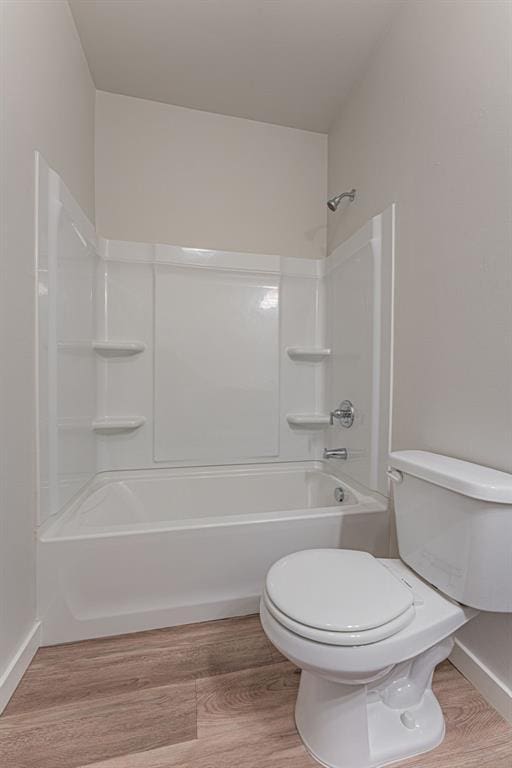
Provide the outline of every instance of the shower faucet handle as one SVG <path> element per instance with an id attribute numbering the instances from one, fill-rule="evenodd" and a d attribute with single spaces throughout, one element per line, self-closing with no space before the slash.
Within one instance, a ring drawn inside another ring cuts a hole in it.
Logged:
<path id="1" fill-rule="evenodd" d="M 330 412 L 330 425 L 334 425 L 334 419 L 338 420 L 342 426 L 349 428 L 353 425 L 355 414 L 354 406 L 350 400 L 345 400 L 340 403 L 338 408 Z"/>
<path id="2" fill-rule="evenodd" d="M 341 419 L 341 411 L 338 409 L 335 410 L 330 412 L 330 418 L 329 422 L 332 427 L 334 424 L 334 420 L 337 419 Z"/>

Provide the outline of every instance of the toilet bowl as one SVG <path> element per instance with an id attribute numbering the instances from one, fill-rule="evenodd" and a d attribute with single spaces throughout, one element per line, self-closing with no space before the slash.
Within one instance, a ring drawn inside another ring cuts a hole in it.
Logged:
<path id="1" fill-rule="evenodd" d="M 369 553 L 346 550 L 318 549 L 295 553 L 281 559 L 268 571 L 260 612 L 263 628 L 272 643 L 303 671 L 296 706 L 296 725 L 306 748 L 317 761 L 330 768 L 371 768 L 424 752 L 438 745 L 444 736 L 444 718 L 431 688 L 433 669 L 451 652 L 453 633 L 476 614 L 475 610 L 463 607 L 436 591 L 399 560 L 376 559 Z"/>
<path id="2" fill-rule="evenodd" d="M 295 715 L 297 728 L 307 749 L 317 761 L 330 768 L 373 768 L 426 752 L 439 744 L 444 735 L 444 716 L 431 688 L 434 667 L 451 653 L 454 633 L 480 610 L 512 612 L 512 560 L 509 553 L 512 536 L 512 475 L 445 456 L 422 451 L 403 451 L 390 454 L 389 474 L 395 486 L 394 497 L 400 560 L 378 559 L 365 552 L 329 549 L 308 550 L 287 555 L 272 566 L 267 575 L 260 610 L 263 629 L 273 644 L 302 670 Z"/>

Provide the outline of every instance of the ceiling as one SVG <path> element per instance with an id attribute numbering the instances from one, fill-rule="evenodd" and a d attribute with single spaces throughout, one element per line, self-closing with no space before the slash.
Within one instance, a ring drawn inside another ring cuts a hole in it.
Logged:
<path id="1" fill-rule="evenodd" d="M 96 87 L 102 90 L 213 112 L 320 132 L 326 132 L 353 83 L 360 73 L 370 52 L 403 0 L 69 0 Z"/>

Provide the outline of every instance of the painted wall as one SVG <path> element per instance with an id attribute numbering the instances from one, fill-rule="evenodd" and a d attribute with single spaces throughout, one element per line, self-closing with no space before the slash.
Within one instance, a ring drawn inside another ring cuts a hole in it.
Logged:
<path id="1" fill-rule="evenodd" d="M 50 164 L 63 176 L 89 216 L 94 215 L 94 89 L 67 2 L 48 0 L 44 3 L 4 0 L 1 4 L 1 113 L 2 117 L 1 152 L 2 199 L 1 204 L 1 273 L 0 285 L 2 372 L 0 411 L 2 427 L 2 453 L 0 463 L 0 484 L 2 499 L 0 514 L 0 677 L 33 627 L 35 616 L 35 547 L 34 530 L 36 515 L 35 311 L 34 233 L 34 149 L 40 150 Z"/>
<path id="2" fill-rule="evenodd" d="M 178 107 L 99 91 L 96 100 L 96 210 L 98 232 L 110 239 L 177 244 L 187 246 L 312 258 L 325 257 L 326 206 L 326 135 Z"/>
<path id="3" fill-rule="evenodd" d="M 394 448 L 420 448 L 433 450 L 512 472 L 512 273 L 510 216 L 512 195 L 511 52 L 511 5 L 506 2 L 465 2 L 408 3 L 397 17 L 329 133 L 329 195 L 354 187 L 358 190 L 356 203 L 328 218 L 328 247 L 330 251 L 376 213 L 397 201 L 397 291 L 395 333 Z M 483 616 L 467 626 L 460 636 L 464 643 L 502 681 L 512 687 L 512 616 Z"/>

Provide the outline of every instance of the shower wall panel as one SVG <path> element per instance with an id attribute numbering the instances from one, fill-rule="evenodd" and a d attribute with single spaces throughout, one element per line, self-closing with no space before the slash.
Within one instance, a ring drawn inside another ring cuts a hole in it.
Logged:
<path id="1" fill-rule="evenodd" d="M 311 460 L 320 457 L 325 438 L 325 414 L 321 426 L 301 428 L 289 425 L 289 414 L 321 414 L 324 409 L 324 364 L 291 359 L 287 347 L 324 347 L 321 292 L 323 264 L 319 261 L 272 255 L 226 252 L 186 247 L 101 240 L 58 176 L 39 160 L 38 232 L 39 436 L 39 521 L 59 511 L 97 472 L 119 469 Z"/>
<path id="2" fill-rule="evenodd" d="M 102 260 L 102 285 L 98 287 L 98 322 L 100 338 L 115 341 L 133 340 L 145 346 L 143 352 L 131 355 L 97 355 L 98 385 L 98 416 L 102 419 L 141 415 L 145 422 L 136 430 L 113 433 L 97 433 L 98 470 L 110 468 L 135 468 L 151 466 L 153 447 L 153 384 L 154 287 L 152 255 L 154 247 L 136 243 L 135 258 L 123 260 Z"/>
<path id="3" fill-rule="evenodd" d="M 96 378 L 95 355 L 92 344 L 95 334 L 95 282 L 99 260 L 95 230 L 57 175 L 50 170 L 42 158 L 38 155 L 38 190 L 37 213 L 38 229 L 37 252 L 38 310 L 39 449 L 38 454 L 39 476 L 39 518 L 41 522 L 58 510 L 92 478 L 96 471 L 96 444 L 91 425 L 96 413 Z"/>
<path id="4" fill-rule="evenodd" d="M 324 447 L 347 447 L 350 458 L 335 468 L 368 488 L 387 493 L 386 463 L 389 440 L 393 239 L 393 208 L 376 217 L 324 261 L 97 239 L 94 229 L 60 180 L 41 160 L 39 174 L 38 227 L 39 399 L 39 514 L 41 522 L 62 508 L 98 471 L 265 462 L 306 461 L 320 458 Z M 345 397 L 354 402 L 356 417 L 352 429 L 328 425 L 328 415 Z"/>
<path id="5" fill-rule="evenodd" d="M 299 461 L 319 457 L 324 437 L 323 431 L 292 429 L 286 419 L 288 413 L 312 413 L 323 408 L 323 378 L 320 365 L 293 362 L 286 353 L 287 346 L 321 346 L 322 323 L 319 299 L 321 262 L 267 255 L 224 252 L 172 246 L 103 241 L 103 286 L 98 291 L 102 305 L 98 314 L 101 337 L 112 340 L 136 340 L 144 345 L 143 353 L 121 357 L 98 357 L 98 408 L 102 419 L 139 415 L 146 421 L 137 429 L 97 435 L 99 470 L 124 469 L 266 461 Z"/>
<path id="6" fill-rule="evenodd" d="M 227 461 L 274 457 L 279 454 L 279 275 L 194 267 L 180 267 L 157 264 L 155 270 L 155 414 L 154 457 L 157 462 L 183 460 L 193 462 Z"/>
<path id="7" fill-rule="evenodd" d="M 386 471 L 390 439 L 392 344 L 394 205 L 376 216 L 350 238 L 335 249 L 327 259 L 325 279 L 327 344 L 332 350 L 326 369 L 326 396 L 328 410 L 338 408 L 341 400 L 349 399 L 356 410 L 353 426 L 346 428 L 336 420 L 328 435 L 329 448 L 343 447 L 348 449 L 348 461 L 340 462 L 345 473 L 352 479 L 387 496 L 388 490 Z"/>

